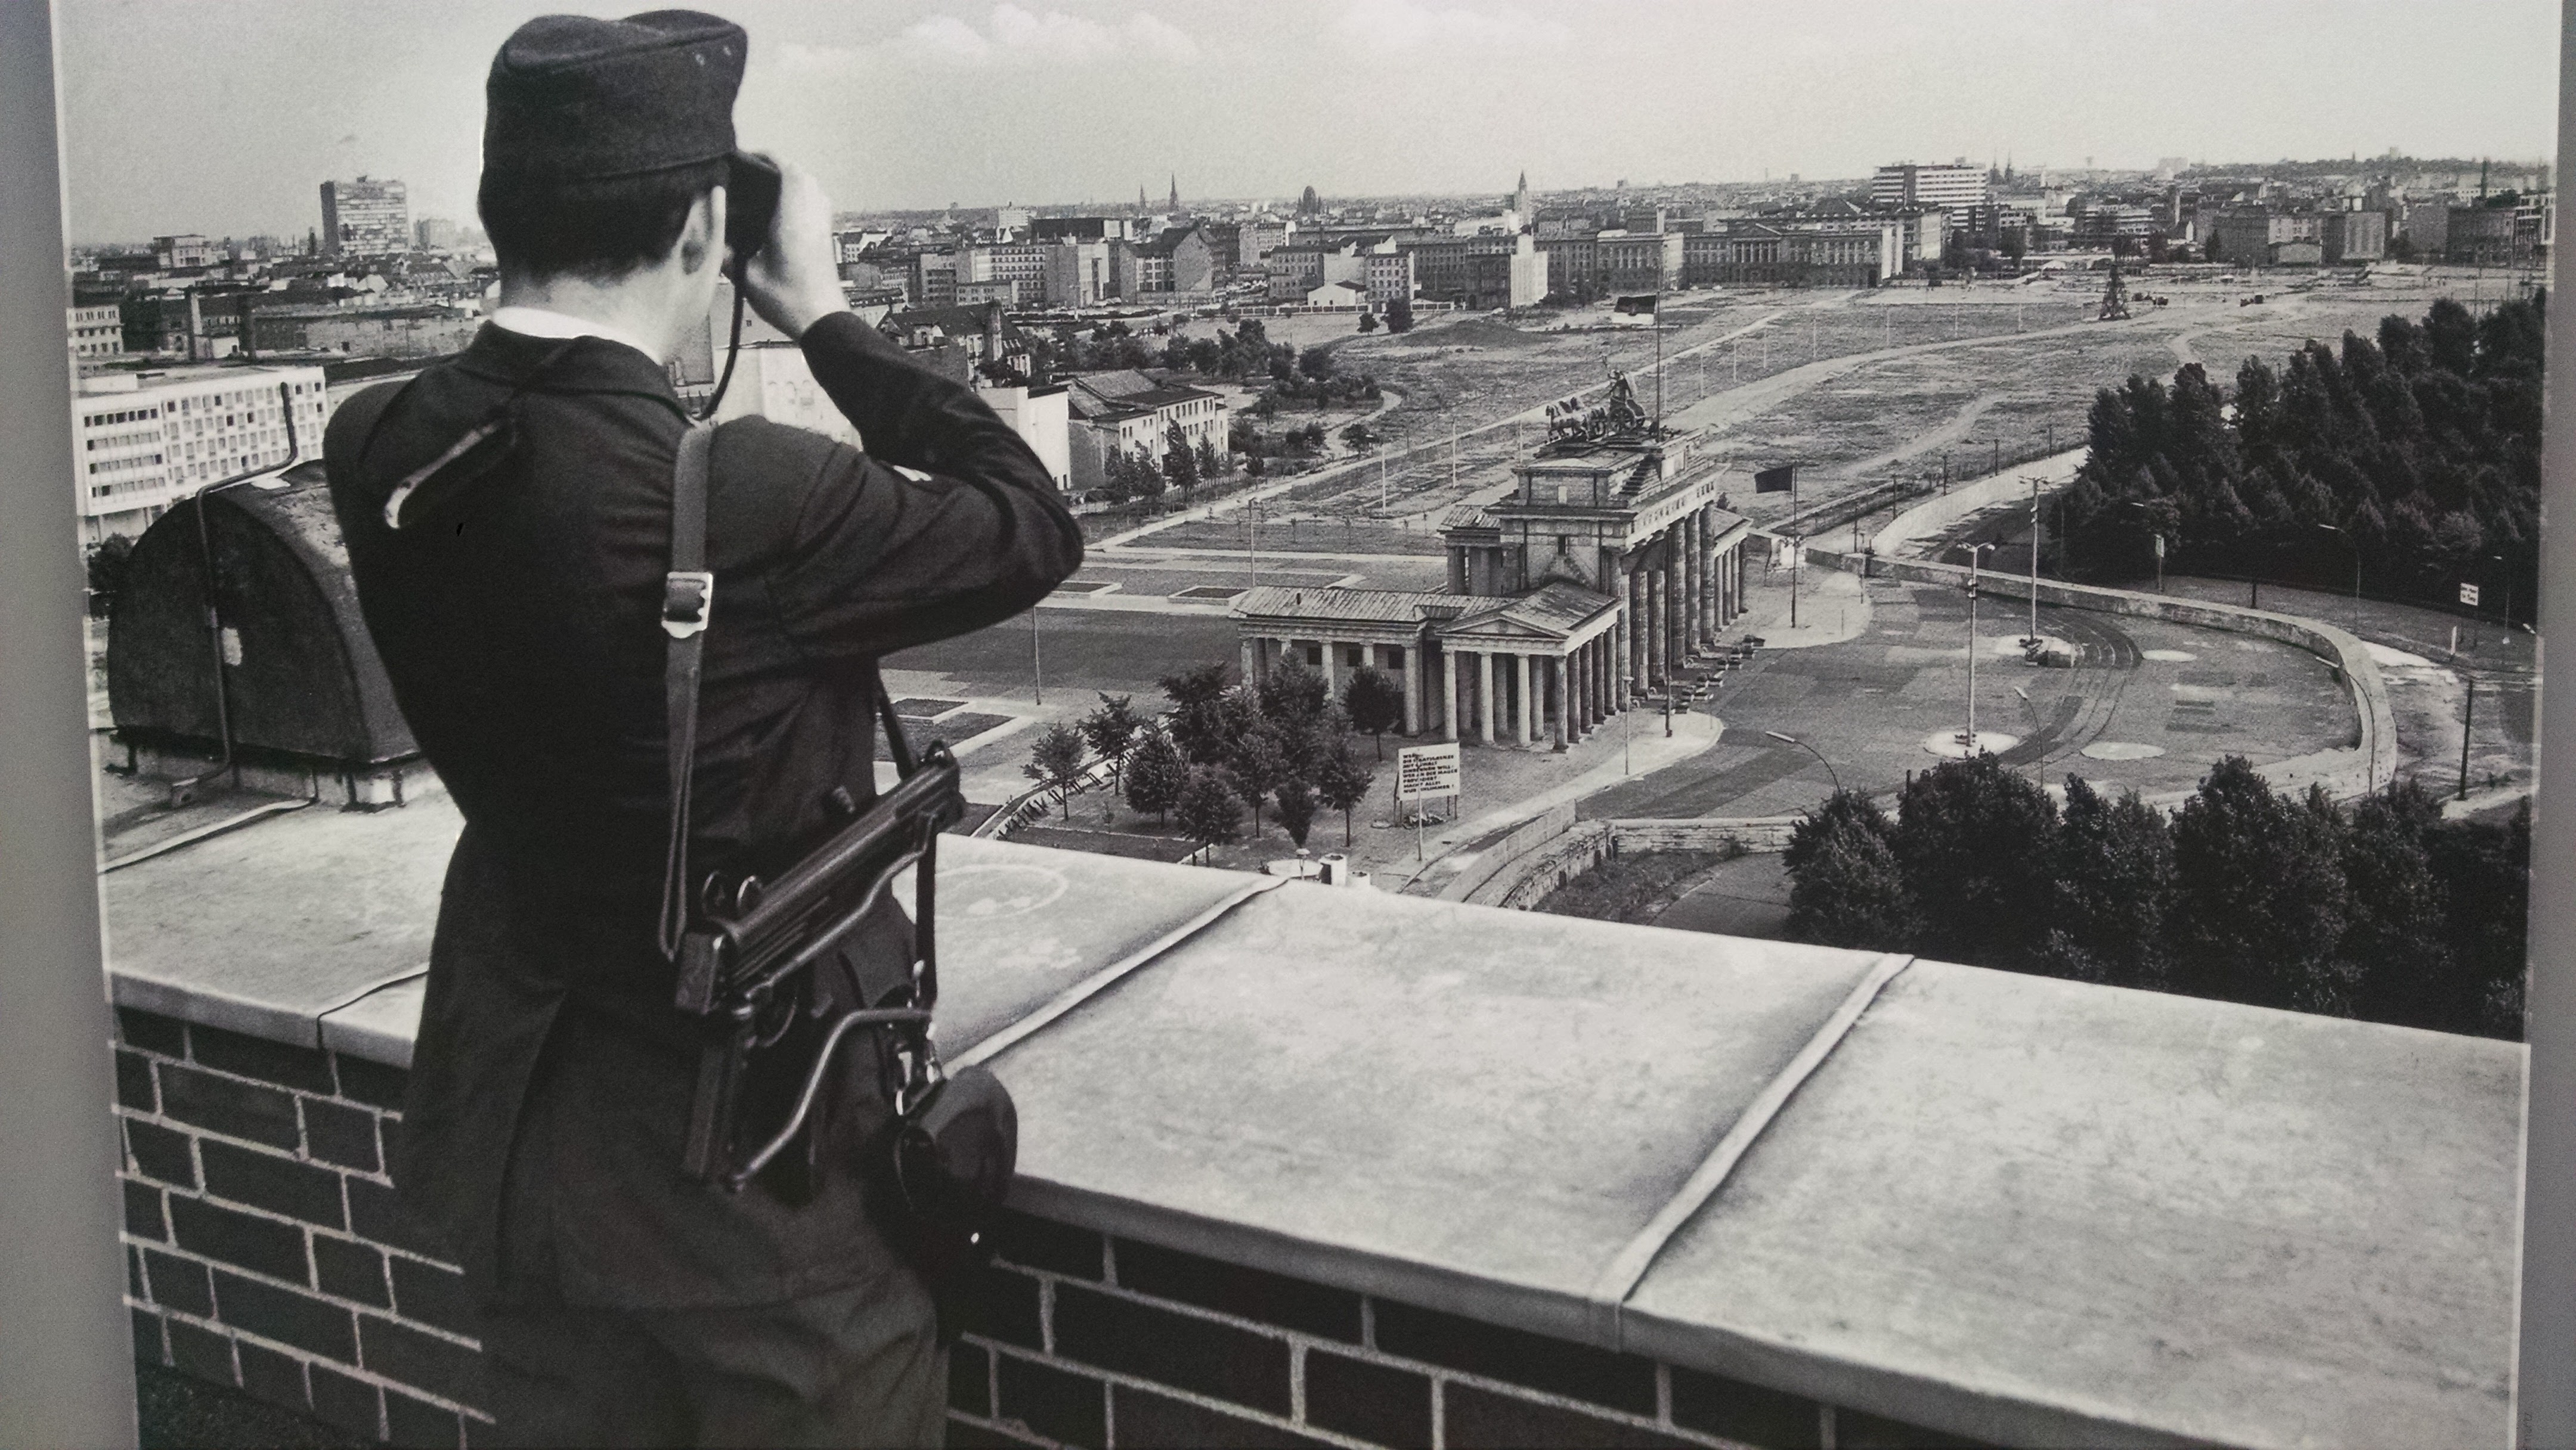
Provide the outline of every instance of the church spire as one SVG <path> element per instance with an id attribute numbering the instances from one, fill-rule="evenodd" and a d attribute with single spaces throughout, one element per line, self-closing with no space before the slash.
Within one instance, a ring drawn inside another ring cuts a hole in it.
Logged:
<path id="1" fill-rule="evenodd" d="M 1176 172 L 1171 174 L 1168 207 L 1170 211 L 1177 213 L 1180 208 L 1180 201 L 1177 188 L 1177 178 Z"/>

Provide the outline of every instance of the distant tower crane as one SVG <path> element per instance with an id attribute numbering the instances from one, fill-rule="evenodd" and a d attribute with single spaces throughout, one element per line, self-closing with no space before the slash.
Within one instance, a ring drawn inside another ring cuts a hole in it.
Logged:
<path id="1" fill-rule="evenodd" d="M 2100 321 L 2126 320 L 2131 317 L 2118 259 L 2116 255 L 2112 260 L 2109 276 L 2098 319 Z"/>

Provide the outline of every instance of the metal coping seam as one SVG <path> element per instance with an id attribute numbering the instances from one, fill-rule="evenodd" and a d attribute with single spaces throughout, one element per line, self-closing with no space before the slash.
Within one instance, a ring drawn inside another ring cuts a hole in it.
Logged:
<path id="1" fill-rule="evenodd" d="M 1167 953 L 1251 899 L 1285 884 L 1289 877 L 1260 877 L 1138 950 L 1062 990 L 1039 1007 L 983 1039 L 951 1061 L 950 1066 L 959 1069 L 988 1062 L 1130 974 Z"/>
<path id="2" fill-rule="evenodd" d="M 1749 1103 L 1689 1179 L 1604 1267 L 1591 1289 L 1597 1343 L 1625 1350 L 1623 1307 L 1668 1243 L 1716 1194 L 1737 1165 L 1804 1082 L 1823 1065 L 1887 985 L 1915 960 L 1910 954 L 1882 954 L 1807 1042 Z"/>
<path id="3" fill-rule="evenodd" d="M 312 803 L 309 798 L 287 801 L 272 801 L 236 815 L 194 828 L 124 856 L 107 861 L 97 867 L 97 874 L 101 875 L 154 858 L 202 840 L 231 831 L 272 815 L 304 809 Z"/>

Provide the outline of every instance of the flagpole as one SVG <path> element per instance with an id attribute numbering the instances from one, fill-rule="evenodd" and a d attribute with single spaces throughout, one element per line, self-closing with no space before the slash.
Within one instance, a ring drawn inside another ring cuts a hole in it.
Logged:
<path id="1" fill-rule="evenodd" d="M 1662 436 L 1663 380 L 1662 371 L 1663 356 L 1660 323 L 1660 291 L 1654 297 L 1650 310 L 1650 325 L 1654 331 L 1656 348 L 1654 436 L 1659 440 Z"/>

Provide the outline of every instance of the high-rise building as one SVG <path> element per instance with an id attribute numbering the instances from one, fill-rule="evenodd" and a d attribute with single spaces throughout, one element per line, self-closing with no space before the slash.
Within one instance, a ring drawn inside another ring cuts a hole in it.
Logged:
<path id="1" fill-rule="evenodd" d="M 327 256 L 361 256 L 405 253 L 412 249 L 413 234 L 409 219 L 406 188 L 400 180 L 361 177 L 348 181 L 326 181 L 319 186 L 323 223 L 320 237 Z"/>
<path id="2" fill-rule="evenodd" d="M 1871 199 L 1875 205 L 1888 208 L 1935 207 L 1957 211 L 1990 201 L 1990 180 L 1987 170 L 1966 165 L 1921 165 L 1903 163 L 1880 167 L 1873 178 Z"/>

